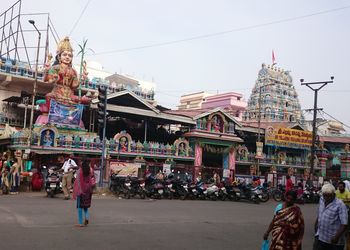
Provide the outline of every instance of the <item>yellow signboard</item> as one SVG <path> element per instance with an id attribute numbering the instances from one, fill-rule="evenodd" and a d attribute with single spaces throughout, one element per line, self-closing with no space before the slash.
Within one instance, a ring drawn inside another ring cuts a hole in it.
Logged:
<path id="1" fill-rule="evenodd" d="M 281 127 L 274 127 L 270 126 L 272 127 L 267 127 L 265 131 L 265 144 L 268 145 L 274 146 L 294 148 L 303 149 L 308 149 L 311 147 L 312 143 L 312 132 Z"/>

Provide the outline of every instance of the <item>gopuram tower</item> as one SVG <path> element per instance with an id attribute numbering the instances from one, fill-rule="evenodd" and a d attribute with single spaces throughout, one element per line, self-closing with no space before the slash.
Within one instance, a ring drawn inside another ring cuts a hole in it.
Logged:
<path id="1" fill-rule="evenodd" d="M 261 68 L 249 99 L 247 108 L 243 115 L 243 121 L 248 121 L 256 122 L 259 118 L 259 109 L 260 111 L 260 122 L 302 122 L 303 118 L 297 92 L 294 87 L 292 78 L 289 72 L 274 66 L 262 64 L 262 68 Z"/>

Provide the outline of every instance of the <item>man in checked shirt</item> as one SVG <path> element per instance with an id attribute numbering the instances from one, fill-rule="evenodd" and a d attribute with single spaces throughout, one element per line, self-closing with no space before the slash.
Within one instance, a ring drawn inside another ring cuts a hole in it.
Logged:
<path id="1" fill-rule="evenodd" d="M 345 233 L 347 228 L 348 220 L 348 213 L 347 208 L 344 203 L 340 200 L 336 198 L 335 193 L 335 187 L 331 184 L 325 184 L 322 188 L 322 196 L 318 208 L 318 215 L 316 219 L 315 226 L 316 237 L 318 238 L 317 250 L 343 250 L 345 245 Z"/>

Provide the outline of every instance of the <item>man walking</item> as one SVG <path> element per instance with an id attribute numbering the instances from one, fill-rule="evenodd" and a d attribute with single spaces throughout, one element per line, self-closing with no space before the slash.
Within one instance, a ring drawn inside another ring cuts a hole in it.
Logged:
<path id="1" fill-rule="evenodd" d="M 72 188 L 72 184 L 73 172 L 74 168 L 77 168 L 77 166 L 76 162 L 72 159 L 73 155 L 70 155 L 66 157 L 66 161 L 64 163 L 62 167 L 63 173 L 62 183 L 62 187 L 64 194 L 64 198 L 65 200 L 69 200 L 70 198 L 70 189 Z"/>
<path id="2" fill-rule="evenodd" d="M 318 211 L 318 215 L 316 219 L 315 224 L 316 237 L 318 237 L 318 243 L 317 250 L 344 250 L 345 240 L 345 233 L 347 228 L 348 220 L 348 214 L 346 205 L 340 200 L 336 198 L 335 191 L 336 191 L 333 185 L 328 183 L 322 186 L 322 196 L 319 203 Z"/>
<path id="3" fill-rule="evenodd" d="M 349 219 L 350 199 L 350 193 L 346 187 L 346 183 L 342 181 L 341 180 L 338 184 L 338 189 L 336 192 L 336 198 L 342 200 L 347 207 L 348 209 L 348 221 Z M 350 250 L 350 238 L 349 229 L 348 227 L 348 232 L 346 236 L 346 249 L 349 250 Z M 348 225 L 349 227 L 349 222 Z"/>
<path id="4" fill-rule="evenodd" d="M 337 198 L 343 201 L 345 205 L 349 207 L 350 203 L 350 193 L 346 188 L 345 182 L 341 181 L 338 184 L 338 190 L 336 192 L 336 198 Z"/>

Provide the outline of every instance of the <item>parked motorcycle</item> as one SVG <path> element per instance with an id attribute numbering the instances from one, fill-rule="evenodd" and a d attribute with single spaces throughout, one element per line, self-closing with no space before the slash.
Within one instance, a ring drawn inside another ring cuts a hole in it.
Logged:
<path id="1" fill-rule="evenodd" d="M 144 199 L 146 195 L 146 191 L 144 190 L 144 186 L 145 185 L 141 186 L 141 183 L 144 183 L 142 179 L 139 179 L 135 177 L 133 177 L 127 176 L 125 180 L 123 190 L 124 196 L 129 199 L 130 197 L 134 197 L 138 195 L 141 199 Z"/>
<path id="2" fill-rule="evenodd" d="M 146 176 L 145 184 L 145 188 L 146 194 L 148 197 L 160 199 L 163 197 L 164 191 L 164 187 L 163 183 L 159 180 L 155 179 L 155 178 L 153 175 L 149 174 L 150 175 Z"/>
<path id="3" fill-rule="evenodd" d="M 119 195 L 121 192 L 125 181 L 125 177 L 118 176 L 118 174 L 122 171 L 120 170 L 111 174 L 110 178 L 110 182 L 109 187 L 110 191 L 114 193 L 115 195 Z"/>
<path id="4" fill-rule="evenodd" d="M 272 196 L 275 201 L 279 202 L 283 200 L 284 199 L 285 187 L 281 184 L 279 184 L 276 188 L 271 191 L 272 192 Z"/>
<path id="5" fill-rule="evenodd" d="M 261 189 L 258 188 L 260 187 L 253 187 L 244 183 L 240 183 L 235 187 L 233 189 L 236 196 L 235 200 L 237 201 L 243 199 L 250 201 L 251 201 L 257 204 L 260 202 L 259 195 L 263 194 L 262 193 Z"/>
<path id="6" fill-rule="evenodd" d="M 164 188 L 165 195 L 168 191 L 169 193 L 169 197 L 170 199 L 174 198 L 184 200 L 187 198 L 188 194 L 188 187 L 186 182 L 184 182 L 179 178 L 167 178 L 169 179 L 165 180 L 165 190 Z"/>
<path id="7" fill-rule="evenodd" d="M 258 194 L 258 196 L 261 202 L 267 202 L 270 198 L 269 192 L 268 192 L 267 188 L 265 188 L 261 186 L 257 186 L 259 190 L 260 188 L 261 192 L 262 193 Z"/>
<path id="8" fill-rule="evenodd" d="M 320 198 L 318 190 L 312 187 L 310 187 L 307 185 L 306 184 L 304 191 L 303 189 L 303 193 L 302 198 L 304 203 L 318 203 Z"/>

